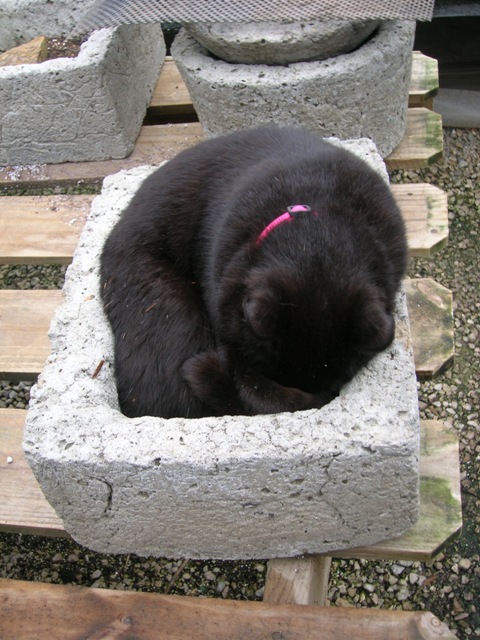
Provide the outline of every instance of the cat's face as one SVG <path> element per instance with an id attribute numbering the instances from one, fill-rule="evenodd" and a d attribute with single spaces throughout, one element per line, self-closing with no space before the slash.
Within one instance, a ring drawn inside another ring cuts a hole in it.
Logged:
<path id="1" fill-rule="evenodd" d="M 316 277 L 303 278 L 291 272 L 277 271 L 253 272 L 248 279 L 240 299 L 233 301 L 234 309 L 230 315 L 229 338 L 245 362 L 255 370 L 285 386 L 298 388 L 306 392 L 315 393 L 328 390 L 334 393 L 376 354 L 388 346 L 394 337 L 394 322 L 379 291 L 358 277 L 345 284 L 319 281 Z"/>

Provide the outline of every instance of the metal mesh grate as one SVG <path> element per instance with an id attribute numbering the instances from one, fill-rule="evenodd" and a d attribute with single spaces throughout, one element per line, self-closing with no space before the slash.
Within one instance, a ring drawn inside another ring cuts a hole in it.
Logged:
<path id="1" fill-rule="evenodd" d="M 327 20 L 338 18 L 357 20 L 362 19 L 432 20 L 434 0 L 346 0 L 151 0 L 96 0 L 82 19 L 79 30 L 91 30 L 102 27 L 124 24 L 159 22 L 253 22 L 272 21 Z"/>

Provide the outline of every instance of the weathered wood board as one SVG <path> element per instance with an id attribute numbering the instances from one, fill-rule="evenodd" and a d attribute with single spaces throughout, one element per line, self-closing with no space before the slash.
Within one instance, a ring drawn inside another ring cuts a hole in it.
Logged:
<path id="1" fill-rule="evenodd" d="M 407 296 L 413 347 L 417 373 L 420 378 L 430 378 L 440 373 L 452 364 L 454 356 L 453 296 L 450 290 L 429 278 L 405 279 L 405 288 Z"/>
<path id="2" fill-rule="evenodd" d="M 193 115 L 195 112 L 190 95 L 186 86 L 175 63 L 171 57 L 167 56 L 161 70 L 160 75 L 152 96 L 148 111 L 149 116 L 161 115 L 182 114 L 188 114 Z"/>
<path id="3" fill-rule="evenodd" d="M 14 196 L 0 198 L 0 264 L 39 264 L 50 263 L 69 264 L 90 209 L 94 195 L 58 196 Z"/>
<path id="4" fill-rule="evenodd" d="M 449 231 L 447 194 L 435 186 L 427 184 L 392 184 L 391 188 L 397 203 L 401 210 L 406 225 L 407 239 L 409 247 L 409 252 L 412 257 L 430 257 L 436 251 L 442 248 L 447 244 Z"/>
<path id="5" fill-rule="evenodd" d="M 90 639 L 182 640 L 311 640 L 318 638 L 325 640 L 399 640 L 418 640 L 452 640 L 456 638 L 439 619 L 427 612 L 385 611 L 380 609 L 347 609 L 343 608 L 285 605 L 273 605 L 265 603 L 163 595 L 159 594 L 23 582 L 11 580 L 0 580 L 0 596 L 2 603 L 0 618 L 0 637 L 5 640 L 50 640 L 55 637 L 64 640 Z"/>
<path id="6" fill-rule="evenodd" d="M 189 147 L 203 139 L 203 131 L 201 125 L 197 122 L 192 123 L 168 124 L 142 127 L 133 152 L 127 158 L 121 159 L 79 163 L 79 162 L 33 166 L 11 167 L 0 167 L 0 187 L 35 187 L 72 186 L 98 184 L 108 175 L 142 165 L 157 165 L 171 158 L 184 149 Z"/>
<path id="7" fill-rule="evenodd" d="M 70 262 L 94 195 L 57 196 L 18 196 L 0 197 L 0 264 L 35 264 L 52 263 L 66 264 Z M 427 257 L 446 244 L 448 237 L 448 211 L 446 194 L 436 187 L 425 184 L 393 184 L 391 189 L 405 219 L 410 255 L 417 257 Z"/>
<path id="8" fill-rule="evenodd" d="M 438 93 L 439 86 L 438 63 L 436 59 L 427 56 L 419 52 L 413 52 L 412 61 L 412 67 L 409 96 L 409 107 L 425 107 L 431 109 L 433 108 L 433 99 Z"/>
<path id="9" fill-rule="evenodd" d="M 30 380 L 36 378 L 50 352 L 50 344 L 48 336 L 48 329 L 55 310 L 60 304 L 62 299 L 62 292 L 58 290 L 0 290 L 0 377 L 6 377 L 12 380 Z"/>
<path id="10" fill-rule="evenodd" d="M 408 120 L 406 132 L 402 141 L 386 160 L 387 167 L 391 170 L 404 168 L 417 169 L 427 167 L 439 160 L 443 154 L 443 143 L 442 120 L 440 115 L 426 108 L 410 108 L 408 112 Z"/>
<path id="11" fill-rule="evenodd" d="M 23 533 L 34 533 L 38 535 L 59 536 L 66 536 L 62 522 L 45 498 L 41 489 L 32 472 L 23 452 L 22 441 L 26 411 L 18 409 L 0 409 L 0 482 L 2 498 L 0 504 L 0 531 Z"/>
<path id="12" fill-rule="evenodd" d="M 61 291 L 53 290 L 34 290 L 30 291 L 0 290 L 0 305 L 2 312 L 0 319 L 0 377 L 14 379 L 34 379 L 41 370 L 46 359 L 50 353 L 50 346 L 47 334 L 54 311 L 61 301 Z M 416 372 L 419 377 L 431 377 L 448 367 L 453 359 L 453 319 L 451 309 L 451 292 L 432 280 L 427 279 L 411 281 L 407 279 L 405 283 L 410 321 Z"/>
<path id="13" fill-rule="evenodd" d="M 301 558 L 281 558 L 269 560 L 263 601 L 275 604 L 294 604 L 326 606 L 329 581 L 329 574 L 332 560 L 331 556 L 306 556 Z"/>

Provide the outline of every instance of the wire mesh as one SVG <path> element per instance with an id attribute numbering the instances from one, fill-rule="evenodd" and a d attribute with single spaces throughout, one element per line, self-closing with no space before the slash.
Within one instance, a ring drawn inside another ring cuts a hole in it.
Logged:
<path id="1" fill-rule="evenodd" d="M 372 19 L 431 20 L 434 6 L 434 0 L 349 0 L 241 0 L 165 0 L 96 0 L 83 17 L 79 29 L 86 31 L 104 27 L 125 24 L 160 22 L 252 22 L 275 21 L 328 20 L 339 18 L 355 20 Z"/>

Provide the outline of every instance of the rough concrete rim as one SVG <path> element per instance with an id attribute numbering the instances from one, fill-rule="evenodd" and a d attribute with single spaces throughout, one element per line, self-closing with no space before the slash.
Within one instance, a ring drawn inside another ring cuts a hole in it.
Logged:
<path id="1" fill-rule="evenodd" d="M 331 80 L 352 77 L 356 73 L 364 72 L 367 76 L 374 75 L 378 80 L 378 72 L 368 66 L 372 59 L 379 61 L 384 55 L 379 46 L 392 50 L 391 37 L 391 29 L 401 28 L 405 24 L 398 21 L 386 21 L 381 24 L 376 34 L 358 49 L 326 60 L 318 61 L 293 63 L 286 66 L 260 65 L 234 65 L 225 61 L 212 58 L 206 49 L 196 42 L 192 37 L 188 39 L 198 46 L 191 47 L 188 54 L 191 58 L 190 62 L 199 57 L 202 61 L 202 65 L 197 65 L 196 72 L 201 79 L 205 81 L 218 82 L 217 72 L 221 72 L 222 80 L 226 85 L 235 86 L 238 82 L 235 72 L 231 73 L 234 66 L 238 66 L 246 80 L 258 85 L 260 79 L 262 85 L 281 86 L 289 85 L 290 75 L 300 72 L 308 79 L 318 78 Z M 183 59 L 176 59 L 177 43 L 182 41 L 178 35 L 172 46 L 172 54 L 178 64 L 183 64 Z"/>
<path id="2" fill-rule="evenodd" d="M 336 19 L 324 21 L 306 21 L 277 23 L 273 22 L 245 23 L 189 23 L 184 25 L 186 31 L 207 50 L 221 59 L 231 63 L 260 64 L 285 64 L 303 61 L 321 60 L 350 51 L 359 46 L 371 35 L 380 22 L 379 20 L 354 20 Z"/>
<path id="3" fill-rule="evenodd" d="M 11 65 L 0 67 L 0 78 L 7 78 L 21 76 L 50 74 L 56 72 L 62 72 L 91 65 L 103 59 L 113 36 L 115 28 L 106 28 L 92 33 L 86 41 L 81 45 L 80 50 L 77 56 L 73 58 L 58 58 L 38 63 L 33 64 Z"/>

